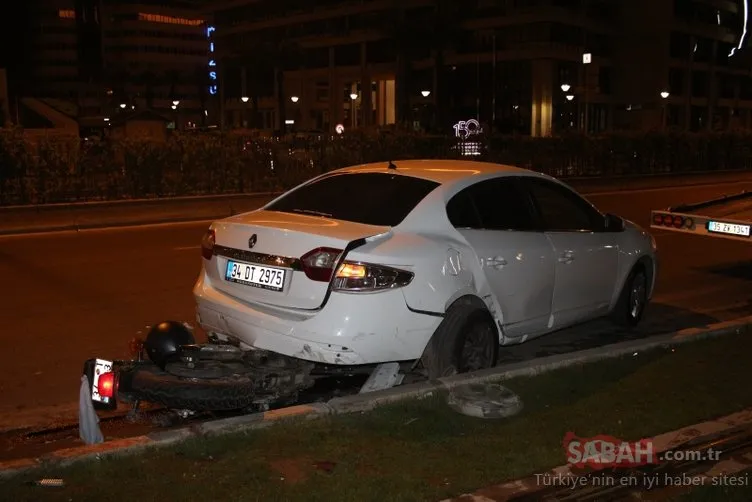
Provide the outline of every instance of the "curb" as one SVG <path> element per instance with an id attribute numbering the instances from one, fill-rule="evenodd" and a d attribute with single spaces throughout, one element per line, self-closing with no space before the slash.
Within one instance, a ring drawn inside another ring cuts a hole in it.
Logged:
<path id="1" fill-rule="evenodd" d="M 536 492 L 546 488 L 536 481 L 541 477 L 550 476 L 557 479 L 580 476 L 584 473 L 569 465 L 560 465 L 542 473 L 538 473 L 519 479 L 483 488 L 471 493 L 463 494 L 453 498 L 444 499 L 439 502 L 503 502 L 521 497 L 529 497 L 532 501 Z M 651 438 L 655 449 L 655 454 L 659 454 L 696 440 L 707 438 L 745 426 L 752 425 L 752 408 L 711 420 L 686 426 L 676 430 L 660 434 Z"/>
<path id="2" fill-rule="evenodd" d="M 150 447 L 168 446 L 190 438 L 263 428 L 283 420 L 295 418 L 315 418 L 335 414 L 343 414 L 369 411 L 379 406 L 411 398 L 424 398 L 465 384 L 496 382 L 522 376 L 532 376 L 570 366 L 589 363 L 661 347 L 678 345 L 707 338 L 752 332 L 752 315 L 738 319 L 713 324 L 702 327 L 690 328 L 645 340 L 634 340 L 576 352 L 555 355 L 537 359 L 532 362 L 526 361 L 436 380 L 404 385 L 370 393 L 334 398 L 325 403 L 299 405 L 258 413 L 200 423 L 178 429 L 156 432 L 145 435 L 59 450 L 37 458 L 20 459 L 0 462 L 0 479 L 10 477 L 35 468 L 52 465 L 63 466 L 83 460 L 136 453 Z M 752 422 L 752 411 L 749 416 Z"/>
<path id="3" fill-rule="evenodd" d="M 0 479 L 7 478 L 35 468 L 53 465 L 62 467 L 81 461 L 134 454 L 149 448 L 168 446 L 194 437 L 220 433 L 226 433 L 237 430 L 248 430 L 265 427 L 281 420 L 307 416 L 311 417 L 330 414 L 327 405 L 298 405 L 271 411 L 213 421 L 182 428 L 115 440 L 97 444 L 61 449 L 37 458 L 27 458 L 0 462 Z"/>

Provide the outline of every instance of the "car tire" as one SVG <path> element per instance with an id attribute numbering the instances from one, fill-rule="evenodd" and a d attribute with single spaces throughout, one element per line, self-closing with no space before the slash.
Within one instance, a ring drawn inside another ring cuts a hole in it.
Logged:
<path id="1" fill-rule="evenodd" d="M 141 367 L 136 369 L 130 377 L 129 394 L 138 399 L 162 405 L 169 409 L 180 409 L 198 411 L 227 411 L 244 409 L 252 405 L 257 394 L 257 389 L 253 381 L 249 378 L 183 379 L 155 368 L 147 368 Z"/>
<path id="2" fill-rule="evenodd" d="M 492 367 L 496 365 L 499 348 L 499 335 L 493 318 L 487 309 L 470 300 L 460 299 L 448 309 L 444 318 L 434 333 L 425 350 L 421 360 L 429 379 L 434 379 Z"/>
<path id="3" fill-rule="evenodd" d="M 648 297 L 647 293 L 648 289 L 647 276 L 643 267 L 638 264 L 631 272 L 624 285 L 611 316 L 612 320 L 618 325 L 628 327 L 635 327 L 641 320 L 648 302 Z"/>

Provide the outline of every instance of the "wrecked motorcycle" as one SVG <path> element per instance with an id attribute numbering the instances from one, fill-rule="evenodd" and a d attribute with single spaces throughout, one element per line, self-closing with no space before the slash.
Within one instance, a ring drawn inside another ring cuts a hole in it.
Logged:
<path id="1" fill-rule="evenodd" d="M 166 321 L 151 328 L 145 340 L 134 339 L 131 343 L 132 360 L 89 359 L 84 364 L 84 374 L 88 377 L 93 407 L 98 410 L 115 410 L 119 401 L 132 404 L 135 410 L 141 402 L 154 403 L 173 410 L 208 411 L 255 411 L 264 410 L 277 403 L 295 401 L 299 392 L 313 386 L 315 364 L 262 350 L 243 350 L 237 345 L 210 334 L 208 343 L 196 344 L 191 328 L 180 322 Z"/>

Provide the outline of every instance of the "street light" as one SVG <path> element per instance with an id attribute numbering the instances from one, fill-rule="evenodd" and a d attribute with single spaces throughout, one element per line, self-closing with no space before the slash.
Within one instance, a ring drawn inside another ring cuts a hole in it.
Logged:
<path id="1" fill-rule="evenodd" d="M 667 91 L 662 91 L 660 94 L 661 98 L 666 99 L 670 96 L 670 93 Z"/>
<path id="2" fill-rule="evenodd" d="M 291 96 L 290 99 L 293 103 L 297 103 L 299 101 L 299 97 L 297 96 Z"/>
<path id="3" fill-rule="evenodd" d="M 119 107 L 122 109 L 125 109 L 127 105 L 125 104 L 127 103 L 120 103 Z"/>
<path id="4" fill-rule="evenodd" d="M 241 97 L 240 99 L 243 103 L 247 103 L 248 102 L 250 98 L 246 96 Z"/>
<path id="5" fill-rule="evenodd" d="M 356 93 L 350 93 L 349 98 L 350 96 L 351 100 L 356 100 L 358 98 L 358 94 Z"/>
<path id="6" fill-rule="evenodd" d="M 172 106 L 171 104 L 171 108 L 174 110 L 178 109 L 177 108 L 177 105 L 173 104 Z"/>
<path id="7" fill-rule="evenodd" d="M 430 96 L 431 92 L 430 90 L 424 90 L 420 92 L 424 98 L 428 98 L 426 97 Z"/>
<path id="8" fill-rule="evenodd" d="M 562 91 L 566 93 L 567 92 L 570 90 L 571 86 L 568 84 L 562 84 L 560 87 Z"/>
<path id="9" fill-rule="evenodd" d="M 567 95 L 566 96 L 567 101 L 571 101 L 573 100 L 575 96 L 571 94 Z"/>
<path id="10" fill-rule="evenodd" d="M 180 101 L 178 100 L 174 100 L 173 99 L 172 104 L 175 108 L 180 104 Z"/>

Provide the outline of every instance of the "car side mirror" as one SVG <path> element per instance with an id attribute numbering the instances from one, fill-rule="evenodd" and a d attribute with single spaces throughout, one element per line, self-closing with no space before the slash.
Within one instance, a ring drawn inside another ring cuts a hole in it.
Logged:
<path id="1" fill-rule="evenodd" d="M 611 213 L 607 213 L 604 217 L 604 221 L 605 231 L 610 232 L 622 232 L 625 228 L 625 221 L 620 217 Z"/>

